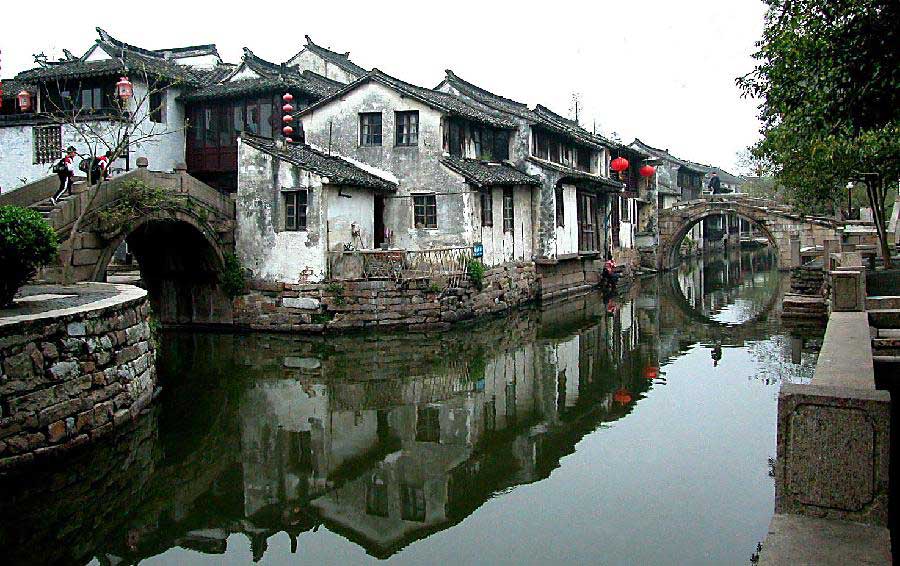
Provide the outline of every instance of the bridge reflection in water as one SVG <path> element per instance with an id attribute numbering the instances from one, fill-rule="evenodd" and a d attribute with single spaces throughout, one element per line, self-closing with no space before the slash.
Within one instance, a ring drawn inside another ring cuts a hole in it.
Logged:
<path id="1" fill-rule="evenodd" d="M 309 338 L 281 335 L 166 334 L 163 339 L 163 397 L 134 430 L 51 471 L 0 480 L 0 543 L 14 563 L 132 563 L 155 556 L 161 562 L 190 563 L 200 558 L 195 552 L 229 554 L 234 561 L 265 558 L 285 561 L 293 551 L 310 560 L 359 561 L 365 555 L 418 562 L 538 562 L 553 561 L 744 562 L 764 535 L 774 499 L 766 459 L 774 454 L 775 384 L 779 379 L 803 380 L 812 372 L 812 353 L 803 351 L 803 339 L 785 336 L 771 312 L 784 281 L 765 256 L 737 254 L 643 282 L 625 296 L 606 301 L 596 295 L 435 335 L 399 334 Z M 731 454 L 730 429 L 746 438 L 746 454 Z"/>

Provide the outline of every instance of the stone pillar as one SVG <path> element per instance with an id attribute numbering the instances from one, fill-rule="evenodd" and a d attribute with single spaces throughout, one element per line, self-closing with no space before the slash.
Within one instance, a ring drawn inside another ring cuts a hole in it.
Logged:
<path id="1" fill-rule="evenodd" d="M 790 243 L 790 268 L 796 268 L 802 265 L 800 238 L 799 233 L 791 233 L 789 241 Z"/>
<path id="2" fill-rule="evenodd" d="M 823 269 L 827 272 L 834 269 L 834 262 L 832 256 L 833 253 L 838 253 L 840 250 L 840 243 L 838 240 L 826 239 L 823 242 Z"/>
<path id="3" fill-rule="evenodd" d="M 831 282 L 831 311 L 836 312 L 858 312 L 865 311 L 866 294 L 865 289 L 865 270 L 836 270 L 830 272 Z"/>

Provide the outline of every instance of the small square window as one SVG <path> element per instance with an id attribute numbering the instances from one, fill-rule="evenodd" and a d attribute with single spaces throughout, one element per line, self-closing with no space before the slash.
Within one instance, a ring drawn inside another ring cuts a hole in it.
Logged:
<path id="1" fill-rule="evenodd" d="M 418 143 L 419 119 L 419 111 L 407 111 L 399 112 L 395 112 L 396 132 L 395 144 L 399 146 L 416 146 Z"/>
<path id="2" fill-rule="evenodd" d="M 437 229 L 436 196 L 432 195 L 413 195 L 414 219 L 414 227 L 420 229 Z"/>
<path id="3" fill-rule="evenodd" d="M 365 146 L 382 146 L 382 117 L 381 113 L 360 113 L 360 145 Z"/>
<path id="4" fill-rule="evenodd" d="M 154 123 L 166 124 L 166 98 L 164 90 L 158 90 L 150 93 L 148 104 L 149 104 L 149 120 Z"/>
<path id="5" fill-rule="evenodd" d="M 304 190 L 285 192 L 283 194 L 285 208 L 284 219 L 284 231 L 305 231 L 307 228 L 307 215 L 308 191 Z"/>
<path id="6" fill-rule="evenodd" d="M 513 191 L 512 187 L 505 187 L 503 191 L 503 228 L 504 232 L 513 232 L 514 224 L 514 208 Z"/>

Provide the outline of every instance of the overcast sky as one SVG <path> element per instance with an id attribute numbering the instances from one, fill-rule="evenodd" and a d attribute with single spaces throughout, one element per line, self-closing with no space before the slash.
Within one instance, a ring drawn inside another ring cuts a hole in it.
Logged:
<path id="1" fill-rule="evenodd" d="M 735 153 L 758 139 L 755 101 L 741 99 L 733 80 L 753 67 L 754 42 L 761 36 L 764 7 L 758 0 L 634 0 L 542 3 L 486 1 L 401 2 L 373 1 L 272 2 L 261 0 L 217 4 L 158 0 L 140 3 L 116 3 L 90 8 L 70 3 L 42 2 L 39 16 L 4 22 L 0 43 L 4 79 L 33 66 L 32 54 L 43 51 L 56 58 L 65 47 L 80 55 L 93 43 L 98 25 L 120 40 L 151 49 L 215 42 L 225 61 L 238 62 L 244 45 L 265 59 L 281 63 L 301 49 L 306 33 L 317 43 L 338 51 L 351 51 L 351 60 L 367 68 L 375 67 L 409 82 L 430 87 L 438 85 L 446 68 L 488 90 L 531 105 L 541 103 L 570 117 L 572 92 L 581 93 L 581 124 L 607 134 L 615 131 L 625 143 L 636 137 L 684 158 L 735 170 Z"/>

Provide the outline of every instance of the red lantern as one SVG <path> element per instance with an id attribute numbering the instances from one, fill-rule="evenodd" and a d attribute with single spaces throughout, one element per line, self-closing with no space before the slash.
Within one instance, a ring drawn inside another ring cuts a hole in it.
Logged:
<path id="1" fill-rule="evenodd" d="M 624 406 L 632 401 L 632 397 L 627 389 L 621 388 L 614 393 L 613 398 L 619 404 Z"/>
<path id="2" fill-rule="evenodd" d="M 293 121 L 294 120 L 293 116 L 289 114 L 285 114 L 282 118 L 283 122 L 285 123 L 289 123 Z"/>
<path id="3" fill-rule="evenodd" d="M 287 103 L 283 105 L 282 109 L 284 113 L 290 113 L 294 111 L 294 107 L 290 104 Z"/>
<path id="4" fill-rule="evenodd" d="M 288 92 L 283 95 L 282 98 L 285 103 L 289 103 L 293 100 L 293 96 Z"/>
<path id="5" fill-rule="evenodd" d="M 652 176 L 655 172 L 655 168 L 653 166 L 647 165 L 643 165 L 639 170 L 640 175 L 643 177 L 648 177 Z"/>
<path id="6" fill-rule="evenodd" d="M 283 127 L 282 131 L 285 136 L 290 136 L 293 132 L 293 128 L 288 125 Z"/>
<path id="7" fill-rule="evenodd" d="M 629 166 L 628 160 L 622 157 L 617 157 L 611 161 L 610 166 L 612 170 L 618 173 L 626 170 Z"/>
<path id="8" fill-rule="evenodd" d="M 649 379 L 647 380 L 652 380 L 657 378 L 659 374 L 658 368 L 653 366 L 649 366 L 644 369 L 644 378 Z"/>
<path id="9" fill-rule="evenodd" d="M 116 84 L 116 94 L 123 102 L 127 102 L 133 95 L 133 85 L 129 80 L 127 76 L 123 76 Z"/>
<path id="10" fill-rule="evenodd" d="M 17 94 L 17 99 L 19 107 L 21 111 L 28 111 L 31 107 L 31 95 L 28 91 L 24 89 Z"/>

